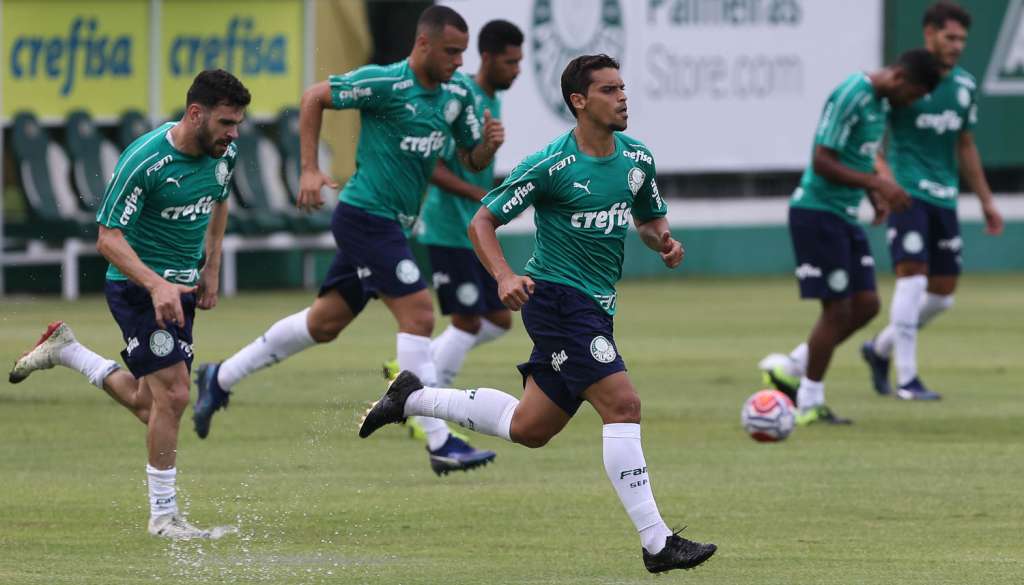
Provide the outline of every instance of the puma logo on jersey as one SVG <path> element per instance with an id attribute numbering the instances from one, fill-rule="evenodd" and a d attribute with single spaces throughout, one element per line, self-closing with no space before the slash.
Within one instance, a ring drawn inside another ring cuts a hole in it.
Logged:
<path id="1" fill-rule="evenodd" d="M 591 194 L 589 187 L 590 179 L 588 179 L 585 185 L 578 182 L 574 182 L 573 185 L 574 188 L 578 188 L 584 190 L 587 194 Z"/>
<path id="2" fill-rule="evenodd" d="M 417 115 L 416 105 L 411 103 L 407 103 L 403 106 L 410 111 L 413 116 Z"/>
<path id="3" fill-rule="evenodd" d="M 176 187 L 180 188 L 180 180 L 185 177 L 173 178 L 174 177 L 170 177 L 166 178 L 166 183 L 173 183 Z"/>
<path id="4" fill-rule="evenodd" d="M 570 224 L 576 229 L 597 229 L 607 234 L 617 227 L 623 227 L 627 226 L 632 217 L 628 204 L 624 202 L 619 202 L 612 205 L 608 210 L 581 212 L 574 213 L 570 218 Z"/>

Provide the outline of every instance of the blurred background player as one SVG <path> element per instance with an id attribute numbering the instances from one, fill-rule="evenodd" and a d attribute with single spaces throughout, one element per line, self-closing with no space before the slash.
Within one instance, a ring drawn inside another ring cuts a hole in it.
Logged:
<path id="1" fill-rule="evenodd" d="M 939 60 L 943 70 L 942 81 L 931 94 L 905 107 L 897 107 L 891 112 L 888 142 L 878 161 L 879 172 L 896 180 L 912 196 L 909 210 L 890 214 L 888 236 L 896 281 L 890 312 L 890 322 L 874 339 L 863 344 L 861 353 L 871 370 L 874 389 L 881 395 L 890 395 L 889 366 L 891 358 L 895 356 L 898 386 L 896 397 L 907 400 L 935 400 L 942 397 L 924 385 L 917 374 L 917 337 L 919 329 L 951 306 L 961 267 L 962 242 L 956 209 L 961 172 L 968 186 L 979 198 L 988 234 L 999 235 L 1003 228 L 1003 220 L 994 203 L 972 132 L 977 122 L 977 83 L 973 76 L 957 64 L 964 50 L 971 19 L 967 10 L 948 2 L 937 2 L 925 12 L 923 20 L 925 47 Z"/>
<path id="2" fill-rule="evenodd" d="M 504 138 L 501 123 L 486 116 L 482 137 L 469 88 L 451 81 L 469 41 L 465 20 L 449 7 L 433 6 L 424 10 L 418 22 L 416 39 L 410 58 L 387 66 L 368 65 L 344 75 L 336 75 L 305 90 L 300 109 L 302 175 L 298 205 L 306 210 L 322 206 L 321 188 L 339 186 L 319 169 L 317 148 L 324 109 L 359 108 L 361 115 L 361 129 L 356 157 L 357 171 L 343 188 L 331 225 L 339 249 L 312 306 L 275 323 L 259 338 L 219 364 L 202 364 L 197 377 L 199 392 L 194 416 L 197 435 L 206 437 L 213 413 L 228 403 L 230 389 L 247 376 L 318 343 L 331 342 L 361 312 L 370 298 L 380 297 L 398 322 L 397 357 L 399 365 L 430 381 L 437 380 L 429 345 L 434 323 L 433 306 L 403 231 L 412 227 L 419 212 L 424 191 L 436 160 L 452 137 L 462 150 L 463 164 L 474 170 L 486 169 Z M 476 450 L 452 435 L 443 420 L 418 419 L 427 436 L 430 464 L 436 473 L 474 468 L 494 459 L 494 452 Z"/>
<path id="3" fill-rule="evenodd" d="M 109 308 L 122 333 L 126 348 L 121 354 L 128 371 L 77 342 L 67 323 L 52 322 L 35 347 L 17 361 L 8 379 L 15 384 L 34 371 L 60 365 L 79 371 L 147 425 L 147 473 L 150 504 L 149 533 L 174 539 L 217 538 L 233 529 L 224 526 L 204 531 L 189 524 L 179 513 L 176 496 L 176 458 L 179 421 L 189 402 L 195 308 L 212 309 L 217 303 L 221 245 L 227 221 L 227 199 L 238 150 L 233 143 L 252 96 L 239 80 L 225 70 L 212 70 L 199 73 L 188 91 L 186 112 L 180 121 L 166 123 L 135 140 L 121 155 L 95 220 L 100 224 L 97 248 L 110 263 L 106 274 L 105 293 Z"/>
<path id="4" fill-rule="evenodd" d="M 851 420 L 836 416 L 825 403 L 824 377 L 835 348 L 877 315 L 880 305 L 876 289 L 874 261 L 865 231 L 857 222 L 857 211 L 866 192 L 875 210 L 875 225 L 883 221 L 890 211 L 900 211 L 910 206 L 907 194 L 892 178 L 875 173 L 875 155 L 881 144 L 890 107 L 908 105 L 937 87 L 941 74 L 939 63 L 930 52 L 920 48 L 902 54 L 894 64 L 869 74 L 858 71 L 842 82 L 830 95 L 824 106 L 815 136 L 811 162 L 790 201 L 789 226 L 795 257 L 801 298 L 821 300 L 821 313 L 807 340 L 788 356 L 770 355 L 759 364 L 777 387 L 797 402 L 797 424 L 815 423 L 848 424 Z"/>
<path id="5" fill-rule="evenodd" d="M 672 238 L 665 215 L 668 209 L 657 188 L 654 158 L 644 144 L 624 134 L 627 124 L 626 96 L 617 61 L 604 54 L 579 56 L 568 64 L 561 76 L 562 94 L 578 125 L 522 161 L 500 187 L 488 194 L 470 226 L 475 252 L 496 280 L 502 302 L 511 310 L 523 309 L 523 323 L 535 346 L 528 362 L 518 366 L 525 382 L 522 400 L 492 388 L 461 390 L 426 386 L 412 373 L 403 371 L 365 417 L 359 435 L 364 438 L 386 423 L 400 422 L 408 416 L 436 416 L 477 431 L 534 448 L 541 447 L 564 428 L 584 400 L 590 402 L 603 420 L 603 451 L 606 474 L 639 533 L 644 564 L 650 572 L 696 567 L 716 552 L 715 545 L 692 542 L 667 529 L 654 499 L 641 443 L 640 400 L 614 342 L 615 285 L 622 270 L 625 237 L 632 218 L 645 245 L 660 254 L 666 267 L 677 268 L 684 256 L 682 245 Z M 534 252 L 522 276 L 511 271 L 496 236 L 496 229 L 533 205 L 537 228 Z"/>
<path id="6" fill-rule="evenodd" d="M 478 173 L 465 168 L 452 140 L 450 151 L 435 167 L 426 199 L 416 229 L 416 238 L 427 247 L 433 275 L 433 282 L 442 314 L 450 316 L 451 324 L 431 342 L 431 351 L 437 372 L 439 386 L 448 386 L 453 382 L 470 350 L 504 335 L 512 325 L 511 313 L 502 303 L 497 293 L 497 284 L 473 252 L 467 232 L 470 221 L 480 206 L 480 201 L 494 186 L 494 162 Z M 479 32 L 478 47 L 481 58 L 480 68 L 473 77 L 458 72 L 453 76 L 471 90 L 477 114 L 488 112 L 493 119 L 501 119 L 501 102 L 498 92 L 509 89 L 518 75 L 522 56 L 523 33 L 516 25 L 504 20 L 494 20 L 485 24 Z M 397 359 L 385 364 L 385 376 L 391 380 L 398 372 Z"/>

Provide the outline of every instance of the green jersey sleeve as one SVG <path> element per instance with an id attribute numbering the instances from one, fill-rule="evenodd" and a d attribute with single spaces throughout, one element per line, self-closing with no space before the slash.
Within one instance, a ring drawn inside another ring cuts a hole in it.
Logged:
<path id="1" fill-rule="evenodd" d="M 96 219 L 97 223 L 106 227 L 127 230 L 133 226 L 140 217 L 149 185 L 147 178 L 150 174 L 147 168 L 155 162 L 155 154 L 147 157 L 137 150 L 121 158 L 115 168 L 113 176 L 107 186 L 102 204 L 97 213 Z"/>
<path id="2" fill-rule="evenodd" d="M 968 108 L 966 123 L 963 130 L 969 131 L 973 131 L 978 122 L 978 108 L 976 91 L 970 91 L 970 104 Z"/>
<path id="3" fill-rule="evenodd" d="M 862 92 L 858 91 L 854 85 L 848 82 L 841 85 L 830 95 L 824 107 L 815 136 L 814 144 L 835 150 L 841 150 L 846 144 L 859 117 L 859 106 L 861 102 Z"/>
<path id="4" fill-rule="evenodd" d="M 651 156 L 649 164 L 643 164 L 637 167 L 644 176 L 638 177 L 640 185 L 633 203 L 632 208 L 632 215 L 642 223 L 656 218 L 663 217 L 667 214 L 667 204 L 662 198 L 656 182 L 656 167 Z"/>
<path id="5" fill-rule="evenodd" d="M 528 207 L 534 204 L 540 194 L 546 187 L 546 167 L 541 166 L 552 157 L 545 158 L 542 153 L 538 153 L 523 160 L 509 175 L 504 182 L 485 196 L 482 202 L 499 220 L 503 225 L 520 214 Z"/>
<path id="6" fill-rule="evenodd" d="M 349 109 L 374 110 L 379 108 L 385 104 L 392 91 L 394 83 L 400 79 L 391 72 L 382 67 L 374 65 L 368 65 L 340 75 L 331 75 L 328 79 L 333 109 Z"/>
<path id="7" fill-rule="evenodd" d="M 476 110 L 472 93 L 463 85 L 456 86 L 463 91 L 457 93 L 462 110 L 452 124 L 452 133 L 454 140 L 458 147 L 468 150 L 473 148 L 480 142 L 482 135 L 482 119 L 483 113 Z"/>

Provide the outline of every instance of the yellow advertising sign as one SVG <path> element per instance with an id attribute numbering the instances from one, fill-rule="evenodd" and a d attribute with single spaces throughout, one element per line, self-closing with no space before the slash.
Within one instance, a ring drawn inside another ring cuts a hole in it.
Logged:
<path id="1" fill-rule="evenodd" d="M 148 1 L 96 0 L 88 2 L 68 0 L 48 0 L 44 9 L 38 0 L 4 0 L 2 4 L 3 63 L 2 68 L 3 117 L 9 118 L 18 111 L 29 110 L 41 117 L 62 119 L 68 111 L 83 107 L 95 117 L 114 117 L 129 109 L 146 110 L 148 89 Z"/>
<path id="2" fill-rule="evenodd" d="M 184 108 L 186 93 L 195 75 L 205 69 L 222 68 L 235 74 L 249 89 L 253 98 L 249 110 L 250 114 L 276 115 L 284 106 L 297 106 L 302 90 L 302 56 L 303 0 L 237 0 L 214 2 L 207 0 L 171 0 L 164 3 L 162 9 L 162 111 L 168 115 Z"/>

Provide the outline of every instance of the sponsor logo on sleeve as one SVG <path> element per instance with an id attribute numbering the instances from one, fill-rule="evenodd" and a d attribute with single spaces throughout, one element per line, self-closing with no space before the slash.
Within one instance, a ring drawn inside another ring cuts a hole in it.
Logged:
<path id="1" fill-rule="evenodd" d="M 525 184 L 520 186 L 515 189 L 512 197 L 502 205 L 501 211 L 504 213 L 509 213 L 518 206 L 523 204 L 527 195 L 535 189 L 535 186 L 533 182 L 528 182 Z"/>

